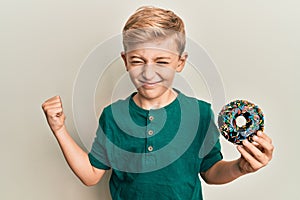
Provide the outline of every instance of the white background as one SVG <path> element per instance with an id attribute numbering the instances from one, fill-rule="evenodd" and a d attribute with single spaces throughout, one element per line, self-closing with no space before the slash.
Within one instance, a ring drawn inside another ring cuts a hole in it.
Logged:
<path id="1" fill-rule="evenodd" d="M 56 141 L 48 128 L 41 109 L 42 102 L 53 95 L 61 95 L 67 117 L 67 126 L 75 140 L 83 147 L 74 125 L 72 109 L 72 93 L 74 81 L 83 61 L 95 46 L 114 35 L 119 34 L 127 18 L 141 5 L 155 5 L 170 9 L 182 17 L 185 22 L 188 36 L 203 46 L 217 65 L 223 79 L 227 101 L 239 98 L 248 99 L 260 105 L 266 116 L 266 132 L 273 138 L 275 147 L 274 158 L 267 167 L 256 173 L 241 178 L 229 184 L 220 186 L 208 186 L 204 184 L 204 195 L 206 199 L 228 199 L 235 200 L 270 199 L 275 200 L 300 198 L 298 182 L 299 176 L 299 127 L 298 129 L 300 62 L 300 3 L 296 0 L 279 1 L 275 0 L 263 0 L 243 1 L 239 0 L 221 1 L 164 0 L 158 1 L 143 0 L 71 1 L 46 0 L 42 1 L 26 0 L 22 1 L 10 0 L 0 0 L 0 81 L 1 93 L 0 114 L 1 131 L 0 200 L 51 200 L 55 199 L 62 200 L 104 200 L 109 199 L 107 176 L 96 186 L 88 188 L 82 185 L 68 167 Z M 234 147 L 222 138 L 224 159 L 232 159 L 238 156 Z"/>

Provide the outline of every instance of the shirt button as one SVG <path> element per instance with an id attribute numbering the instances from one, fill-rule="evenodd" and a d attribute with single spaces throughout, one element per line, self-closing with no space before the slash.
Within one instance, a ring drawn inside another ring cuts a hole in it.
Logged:
<path id="1" fill-rule="evenodd" d="M 149 120 L 152 121 L 154 120 L 154 116 L 149 116 Z"/>
<path id="2" fill-rule="evenodd" d="M 153 151 L 153 147 L 151 146 L 149 146 L 148 149 L 148 151 L 151 151 L 149 152 Z"/>
<path id="3" fill-rule="evenodd" d="M 153 135 L 154 131 L 153 133 L 153 130 L 149 130 L 148 133 L 150 136 Z"/>

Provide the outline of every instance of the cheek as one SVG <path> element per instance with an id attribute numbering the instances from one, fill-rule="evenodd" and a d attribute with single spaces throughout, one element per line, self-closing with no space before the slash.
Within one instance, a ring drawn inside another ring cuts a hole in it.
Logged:
<path id="1" fill-rule="evenodd" d="M 136 83 L 139 76 L 140 78 L 140 76 L 142 72 L 141 67 L 137 67 L 135 68 L 130 68 L 132 69 L 128 70 L 129 76 L 132 82 L 136 85 Z"/>
<path id="2" fill-rule="evenodd" d="M 174 69 L 167 67 L 163 68 L 161 68 L 157 70 L 157 73 L 162 77 L 167 80 L 172 80 L 174 78 L 175 74 L 176 73 Z"/>

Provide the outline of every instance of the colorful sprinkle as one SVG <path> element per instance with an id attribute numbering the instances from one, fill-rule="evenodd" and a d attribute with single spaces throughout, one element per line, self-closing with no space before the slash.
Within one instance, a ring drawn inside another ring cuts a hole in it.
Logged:
<path id="1" fill-rule="evenodd" d="M 251 142 L 253 141 L 252 137 L 257 134 L 255 133 L 260 130 L 263 131 L 264 129 L 264 116 L 261 109 L 257 106 L 250 102 L 245 100 L 235 100 L 224 106 L 220 112 L 218 116 L 218 122 L 219 130 L 226 140 L 236 144 L 242 144 L 243 140 L 247 139 Z M 236 119 L 240 116 L 245 117 L 245 124 L 238 125 Z"/>

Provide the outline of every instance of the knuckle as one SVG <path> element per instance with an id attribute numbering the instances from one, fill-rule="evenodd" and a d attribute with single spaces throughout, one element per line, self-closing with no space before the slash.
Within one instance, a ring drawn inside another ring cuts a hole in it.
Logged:
<path id="1" fill-rule="evenodd" d="M 258 165 L 255 170 L 256 171 L 257 171 L 263 167 L 263 165 Z"/>
<path id="2" fill-rule="evenodd" d="M 258 160 L 264 160 L 265 158 L 265 157 L 262 153 L 258 153 L 255 155 Z"/>
<path id="3" fill-rule="evenodd" d="M 273 141 L 271 138 L 270 139 L 269 137 L 269 141 L 272 145 Z"/>
<path id="4" fill-rule="evenodd" d="M 263 164 L 261 163 L 254 166 L 256 167 L 252 168 L 256 171 L 263 167 Z"/>
<path id="5" fill-rule="evenodd" d="M 250 167 L 254 170 L 252 171 L 257 171 L 259 169 L 258 165 L 252 164 L 250 164 Z"/>
<path id="6" fill-rule="evenodd" d="M 262 167 L 267 165 L 269 162 L 269 158 L 265 157 L 267 158 L 263 159 L 261 163 L 262 163 Z"/>
<path id="7" fill-rule="evenodd" d="M 268 165 L 269 161 L 265 161 L 263 164 L 262 162 L 263 166 L 263 167 L 267 165 Z"/>
<path id="8" fill-rule="evenodd" d="M 275 146 L 271 145 L 267 148 L 268 151 L 273 152 L 274 151 L 274 147 Z"/>
<path id="9" fill-rule="evenodd" d="M 268 158 L 269 163 L 271 161 L 273 156 L 271 154 Z"/>
<path id="10" fill-rule="evenodd" d="M 43 109 L 45 113 L 48 113 L 49 111 L 48 107 L 44 106 Z"/>
<path id="11" fill-rule="evenodd" d="M 50 115 L 49 110 L 46 110 L 44 111 L 47 116 L 49 116 Z"/>
<path id="12" fill-rule="evenodd" d="M 47 106 L 48 105 L 47 102 L 45 102 L 42 104 L 42 108 L 45 109 Z"/>

